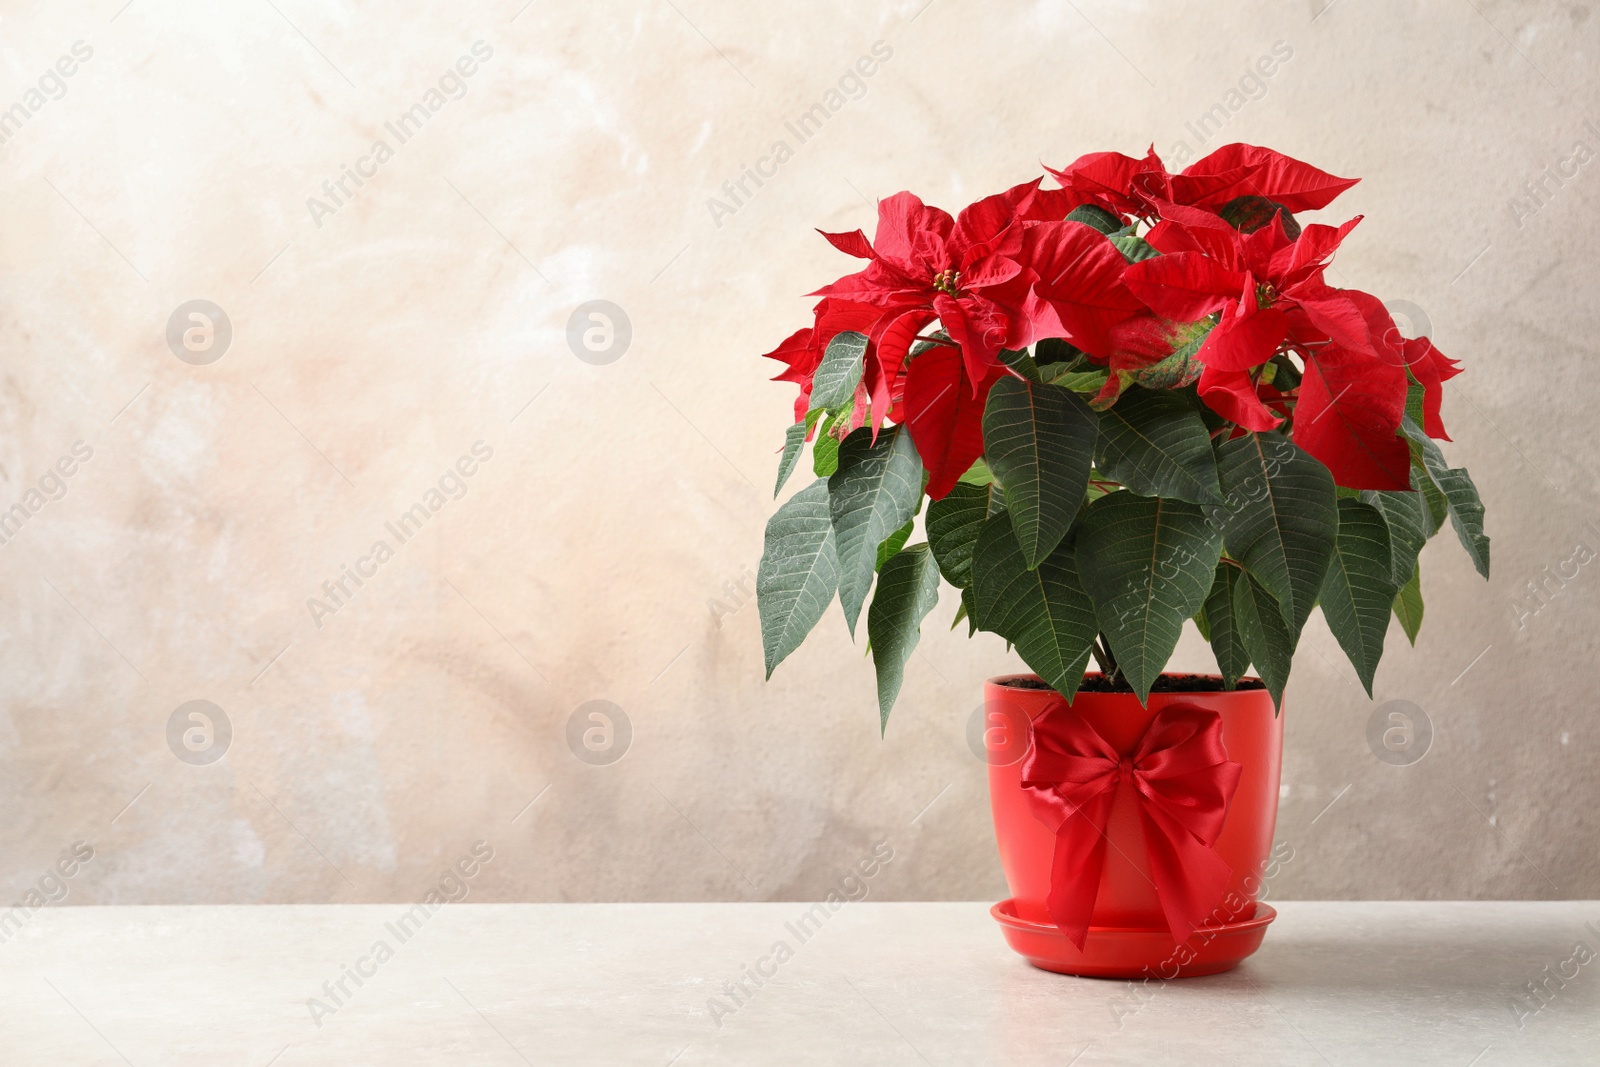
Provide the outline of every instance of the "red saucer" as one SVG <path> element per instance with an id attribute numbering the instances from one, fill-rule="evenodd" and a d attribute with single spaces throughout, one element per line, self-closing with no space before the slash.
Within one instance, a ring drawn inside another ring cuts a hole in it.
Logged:
<path id="1" fill-rule="evenodd" d="M 1218 926 L 1200 927 L 1180 951 L 1166 929 L 1091 927 L 1081 952 L 1055 925 L 1018 918 L 1010 899 L 995 904 L 990 912 L 1001 925 L 1009 945 L 1033 965 L 1044 970 L 1080 976 L 1116 978 L 1166 978 L 1203 976 L 1230 970 L 1257 950 L 1276 912 L 1270 905 L 1257 902 L 1254 917 Z"/>

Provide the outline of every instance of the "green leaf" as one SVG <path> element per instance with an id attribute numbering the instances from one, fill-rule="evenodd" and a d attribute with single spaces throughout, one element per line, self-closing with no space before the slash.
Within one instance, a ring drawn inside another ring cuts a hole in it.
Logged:
<path id="1" fill-rule="evenodd" d="M 1291 634 L 1298 635 L 1315 604 L 1337 538 L 1339 513 L 1334 481 L 1327 468 L 1278 432 L 1246 434 L 1221 444 L 1216 451 L 1225 503 L 1211 512 L 1213 521 L 1220 527 L 1229 556 L 1240 562 L 1278 602 Z"/>
<path id="2" fill-rule="evenodd" d="M 1012 350 L 1002 349 L 998 355 L 999 360 L 1006 366 L 1032 381 L 1038 382 L 1042 380 L 1042 372 L 1031 354 L 1025 350 Z"/>
<path id="3" fill-rule="evenodd" d="M 1205 368 L 1195 358 L 1213 327 L 1209 318 L 1193 323 L 1173 324 L 1167 329 L 1172 351 L 1166 357 L 1133 373 L 1133 383 L 1150 390 L 1165 390 L 1182 389 L 1197 382 Z M 1201 416 L 1211 409 L 1201 406 Z"/>
<path id="4" fill-rule="evenodd" d="M 1076 537 L 1078 569 L 1085 587 L 1093 599 L 1100 630 L 1107 635 L 1113 656 L 1143 704 L 1178 642 L 1183 623 L 1199 609 L 1210 591 L 1221 550 L 1221 536 L 1194 504 L 1179 500 L 1144 497 L 1118 490 L 1088 506 Z"/>
<path id="5" fill-rule="evenodd" d="M 1414 490 L 1420 493 L 1428 510 L 1431 522 L 1430 529 L 1430 537 L 1440 529 L 1449 516 L 1449 505 L 1443 494 L 1434 483 L 1418 457 L 1414 459 L 1411 475 Z"/>
<path id="6" fill-rule="evenodd" d="M 1124 224 L 1117 216 L 1102 208 L 1085 204 L 1075 208 L 1065 217 L 1065 221 L 1080 222 L 1108 235 L 1116 233 L 1124 228 Z"/>
<path id="7" fill-rule="evenodd" d="M 1231 200 L 1222 207 L 1219 213 L 1223 220 L 1242 233 L 1251 233 L 1264 226 L 1269 225 L 1274 214 L 1281 214 L 1285 234 L 1293 241 L 1300 236 L 1301 228 L 1294 216 L 1282 205 L 1267 198 L 1256 195 L 1244 195 Z"/>
<path id="8" fill-rule="evenodd" d="M 1461 543 L 1468 553 L 1481 576 L 1488 579 L 1490 564 L 1490 539 L 1485 535 L 1483 526 L 1484 508 L 1473 481 L 1465 468 L 1449 468 L 1441 451 L 1411 416 L 1407 415 L 1402 421 L 1402 431 L 1410 441 L 1414 457 L 1420 453 L 1425 473 L 1444 499 L 1453 526 Z"/>
<path id="9" fill-rule="evenodd" d="M 1295 366 L 1286 355 L 1278 354 L 1264 366 L 1262 380 L 1280 390 L 1286 392 L 1292 391 L 1300 385 L 1303 377 L 1301 370 Z"/>
<path id="10" fill-rule="evenodd" d="M 928 545 L 919 544 L 898 552 L 883 565 L 868 617 L 868 635 L 876 670 L 880 715 L 880 733 L 885 731 L 890 711 L 901 688 L 905 664 L 918 642 L 921 622 L 937 603 L 940 575 Z"/>
<path id="11" fill-rule="evenodd" d="M 878 545 L 912 518 L 921 496 L 923 469 L 910 434 L 900 427 L 883 429 L 874 445 L 869 427 L 864 426 L 851 433 L 840 446 L 838 469 L 828 478 L 828 495 L 839 565 L 839 595 L 852 635 L 876 569 Z"/>
<path id="12" fill-rule="evenodd" d="M 960 483 L 980 486 L 986 486 L 996 483 L 996 479 L 992 472 L 983 459 L 980 456 L 958 480 Z"/>
<path id="13" fill-rule="evenodd" d="M 782 454 L 774 492 L 775 499 L 793 471 L 804 445 L 806 437 L 814 426 L 821 413 L 820 411 L 811 411 L 804 420 L 793 424 L 786 430 L 784 450 Z"/>
<path id="14" fill-rule="evenodd" d="M 1015 535 L 1009 511 L 990 518 L 978 539 L 972 565 L 973 616 L 983 628 L 996 633 L 1014 645 L 1025 662 L 1047 683 L 1071 700 L 1079 687 L 1098 630 L 1094 606 L 1080 581 L 1072 545 L 1061 545 L 1036 567 L 1029 567 Z"/>
<path id="15" fill-rule="evenodd" d="M 960 622 L 961 617 L 965 617 L 969 624 L 969 639 L 979 631 L 975 612 L 976 606 L 971 588 L 961 590 L 961 610 L 955 622 Z M 955 623 L 952 623 L 952 631 L 955 627 Z"/>
<path id="16" fill-rule="evenodd" d="M 1041 372 L 1046 381 L 1053 385 L 1079 393 L 1097 394 L 1108 380 L 1109 372 L 1103 369 L 1057 371 L 1053 374 Z"/>
<path id="17" fill-rule="evenodd" d="M 1131 234 L 1113 237 L 1112 243 L 1130 264 L 1135 263 L 1158 256 L 1161 254 L 1142 237 Z"/>
<path id="18" fill-rule="evenodd" d="M 1275 709 L 1281 710 L 1282 696 L 1291 669 L 1296 637 L 1289 632 L 1276 599 L 1248 574 L 1234 582 L 1233 617 L 1243 647 L 1273 699 Z"/>
<path id="19" fill-rule="evenodd" d="M 838 585 L 839 574 L 827 484 L 820 479 L 785 502 L 767 523 L 763 556 L 759 564 L 756 584 L 767 677 L 801 642 L 823 614 Z"/>
<path id="20" fill-rule="evenodd" d="M 1360 493 L 1359 499 L 1375 508 L 1384 519 L 1389 534 L 1391 553 L 1391 579 L 1398 586 L 1406 585 L 1415 571 L 1419 553 L 1434 529 L 1425 498 L 1420 492 L 1384 491 L 1367 490 Z"/>
<path id="21" fill-rule="evenodd" d="M 1098 430 L 1096 418 L 1081 398 L 1066 390 L 1006 376 L 992 386 L 982 420 L 986 461 L 1004 486 L 1007 506 L 1028 566 L 1034 567 L 1055 549 L 1082 505 L 1090 474 Z"/>
<path id="22" fill-rule="evenodd" d="M 1395 598 L 1392 608 L 1394 614 L 1399 621 L 1410 643 L 1414 646 L 1423 619 L 1424 605 L 1420 587 L 1420 563 L 1414 563 L 1410 580 L 1401 588 Z"/>
<path id="23" fill-rule="evenodd" d="M 1233 606 L 1236 584 L 1246 580 L 1244 572 L 1232 563 L 1220 561 L 1216 569 L 1213 584 L 1202 609 L 1210 631 L 1205 635 L 1210 643 L 1226 688 L 1232 690 L 1250 667 L 1250 659 L 1235 621 Z"/>
<path id="24" fill-rule="evenodd" d="M 1113 407 L 1101 413 L 1097 467 L 1139 495 L 1177 499 L 1199 504 L 1217 504 L 1222 498 L 1215 459 L 1206 426 L 1188 399 L 1182 394 L 1134 388 L 1127 389 Z"/>
<path id="25" fill-rule="evenodd" d="M 819 477 L 828 477 L 837 469 L 839 447 L 841 442 L 840 425 L 848 427 L 853 412 L 854 404 L 853 400 L 843 408 L 828 414 L 821 427 L 813 447 L 813 463 L 814 473 Z M 816 409 L 811 415 L 817 415 L 821 409 Z"/>
<path id="26" fill-rule="evenodd" d="M 1387 525 L 1378 509 L 1359 500 L 1343 499 L 1338 502 L 1339 528 L 1335 550 L 1321 588 L 1321 607 L 1330 629 L 1348 657 L 1371 698 L 1373 680 L 1382 652 L 1391 609 L 1400 585 L 1391 579 L 1391 552 Z"/>
<path id="27" fill-rule="evenodd" d="M 850 330 L 838 334 L 831 340 L 814 375 L 810 402 L 813 409 L 839 409 L 853 400 L 864 370 L 864 355 L 869 339 L 864 335 Z"/>
<path id="28" fill-rule="evenodd" d="M 1067 368 L 1078 370 L 1087 369 L 1090 365 L 1087 356 L 1074 345 L 1062 338 L 1042 338 L 1034 345 L 1033 357 L 1037 365 L 1042 369 L 1047 367 L 1052 369 Z"/>
<path id="29" fill-rule="evenodd" d="M 971 561 L 978 537 L 987 519 L 994 513 L 1004 510 L 1003 494 L 999 485 L 977 486 L 958 482 L 944 498 L 929 503 L 925 526 L 931 550 L 945 579 L 958 588 L 965 589 L 971 586 Z"/>
<path id="30" fill-rule="evenodd" d="M 878 547 L 875 569 L 881 574 L 885 564 L 899 552 L 909 539 L 914 527 L 914 521 L 909 521 L 881 543 Z"/>

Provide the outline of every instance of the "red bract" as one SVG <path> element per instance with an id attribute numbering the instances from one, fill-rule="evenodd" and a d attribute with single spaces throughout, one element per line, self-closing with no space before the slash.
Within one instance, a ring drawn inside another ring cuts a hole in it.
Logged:
<path id="1" fill-rule="evenodd" d="M 1102 360 L 1110 359 L 1113 347 L 1110 332 L 1115 325 L 1145 310 L 1144 306 L 1122 281 L 1127 264 L 1121 253 L 1098 231 L 1080 222 L 1040 222 L 1024 227 L 1020 257 L 1032 279 L 1032 293 L 1045 306 L 1033 308 L 1026 320 L 1040 336 L 1064 337 L 1080 349 Z"/>
<path id="2" fill-rule="evenodd" d="M 1270 149 L 1237 143 L 1223 146 L 1176 175 L 1170 174 L 1151 146 L 1143 160 L 1110 151 L 1085 155 L 1062 170 L 1046 169 L 1080 198 L 1079 202 L 1101 207 L 1118 215 L 1147 217 L 1170 216 L 1170 205 L 1191 206 L 1215 211 L 1240 196 L 1261 196 L 1293 211 L 1320 209 L 1360 179 L 1342 179 Z"/>
<path id="3" fill-rule="evenodd" d="M 814 309 L 814 326 L 796 331 L 765 356 L 786 363 L 788 368 L 772 380 L 795 382 L 801 387 L 795 403 L 796 422 L 806 418 L 813 377 L 831 339 L 840 332 L 855 331 L 870 336 L 883 315 L 879 308 L 825 297 Z"/>
<path id="4" fill-rule="evenodd" d="M 1440 353 L 1426 337 L 1404 340 L 1401 344 L 1404 359 L 1411 373 L 1423 387 L 1423 429 L 1428 436 L 1450 441 L 1440 415 L 1443 382 L 1459 374 L 1461 369 L 1458 364 Z"/>
<path id="5" fill-rule="evenodd" d="M 1328 287 L 1321 278 L 1328 259 L 1360 217 L 1336 229 L 1313 224 L 1291 243 L 1277 215 L 1270 224 L 1250 234 L 1241 234 L 1224 225 L 1188 227 L 1163 221 L 1149 236 L 1151 243 L 1166 254 L 1130 266 L 1124 278 L 1129 288 L 1159 314 L 1186 321 L 1220 312 L 1219 321 L 1196 358 L 1217 371 L 1242 372 L 1268 361 L 1293 329 L 1301 335 L 1329 335 L 1357 350 L 1398 364 L 1399 357 L 1380 322 L 1369 322 L 1375 301 L 1365 294 Z M 1379 303 L 1375 310 L 1386 317 Z"/>
<path id="6" fill-rule="evenodd" d="M 991 386 L 1008 372 L 1003 365 L 996 365 L 970 389 L 964 376 L 961 352 L 951 345 L 935 344 L 912 359 L 906 376 L 904 394 L 905 421 L 929 478 L 925 491 L 931 500 L 942 499 L 984 451 L 982 416 Z"/>
<path id="7" fill-rule="evenodd" d="M 882 314 L 875 346 L 881 383 L 892 382 L 918 332 L 937 316 L 944 330 L 960 347 L 969 381 L 975 384 L 992 373 L 1002 347 L 1030 345 L 1034 339 L 1028 295 L 1031 281 L 1015 258 L 1022 245 L 1022 229 L 1014 224 L 1017 208 L 1037 189 L 1038 180 L 977 202 L 955 218 L 904 191 L 880 202 L 877 232 L 870 244 L 861 232 L 823 235 L 840 250 L 872 261 L 864 270 L 823 288 L 818 294 L 881 308 Z M 874 424 L 881 420 L 875 403 Z"/>
<path id="8" fill-rule="evenodd" d="M 1338 485 L 1354 489 L 1411 490 L 1409 447 L 1397 434 L 1404 411 L 1407 381 L 1404 369 L 1331 344 L 1307 349 L 1292 435 L 1295 442 L 1330 469 Z"/>
<path id="9" fill-rule="evenodd" d="M 1297 223 L 1292 212 L 1321 208 L 1354 183 L 1263 147 L 1225 145 L 1178 174 L 1168 172 L 1153 149 L 1142 159 L 1109 152 L 1086 155 L 1055 174 L 1064 188 L 1044 191 L 1036 180 L 978 201 L 954 217 L 904 191 L 880 202 L 876 233 L 823 233 L 838 250 L 868 261 L 865 268 L 819 290 L 813 327 L 795 333 L 769 355 L 789 365 L 780 378 L 801 385 L 795 418 L 808 414 L 811 380 L 833 336 L 848 329 L 869 338 L 856 405 L 845 428 L 893 421 L 907 426 L 928 473 L 928 496 L 940 500 L 983 452 L 982 417 L 990 387 L 1009 370 L 1000 354 L 1046 339 L 1064 339 L 1108 373 L 1091 401 L 1097 410 L 1112 406 L 1128 385 L 1167 390 L 1191 388 L 1238 433 L 1284 427 L 1348 489 L 1409 489 L 1410 451 L 1398 434 L 1411 379 L 1421 385 L 1423 431 L 1445 438 L 1440 412 L 1442 384 L 1460 370 L 1426 339 L 1405 340 L 1376 296 L 1327 284 L 1324 270 L 1360 216 L 1338 226 Z M 1112 236 L 1065 215 L 1086 204 L 1134 221 Z M 936 322 L 945 334 L 912 356 L 913 344 Z M 1278 355 L 1294 356 L 1304 367 L 1297 377 L 1292 362 L 1264 368 Z"/>

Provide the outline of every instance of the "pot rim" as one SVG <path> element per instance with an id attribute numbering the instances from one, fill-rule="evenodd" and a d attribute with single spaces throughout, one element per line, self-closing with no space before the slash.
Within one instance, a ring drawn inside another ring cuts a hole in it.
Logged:
<path id="1" fill-rule="evenodd" d="M 1010 691 L 1048 693 L 1066 698 L 1034 672 L 1012 672 L 986 678 L 983 685 L 1003 688 Z M 1238 692 L 1252 692 L 1265 690 L 1265 683 L 1257 676 L 1248 674 L 1241 677 L 1232 690 L 1220 689 L 1174 689 L 1152 690 L 1149 696 L 1210 696 Z M 1224 678 L 1218 673 L 1190 672 L 1162 672 L 1159 678 L 1179 678 L 1221 682 Z M 1123 691 L 1087 693 L 1080 689 L 1078 696 L 1137 696 L 1132 690 Z M 1043 683 L 1048 687 L 1042 690 L 1031 687 L 1013 687 L 1005 684 L 1015 680 L 1028 680 Z M 1105 678 L 1102 671 L 1085 671 L 1084 678 Z M 1245 688 L 1242 683 L 1255 683 Z"/>

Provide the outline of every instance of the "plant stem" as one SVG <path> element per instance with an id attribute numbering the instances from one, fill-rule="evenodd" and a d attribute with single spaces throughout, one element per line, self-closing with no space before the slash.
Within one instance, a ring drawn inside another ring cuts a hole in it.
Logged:
<path id="1" fill-rule="evenodd" d="M 1103 632 L 1096 640 L 1092 653 L 1108 683 L 1114 685 L 1118 684 L 1121 680 L 1120 670 L 1110 650 L 1109 643 Z"/>

